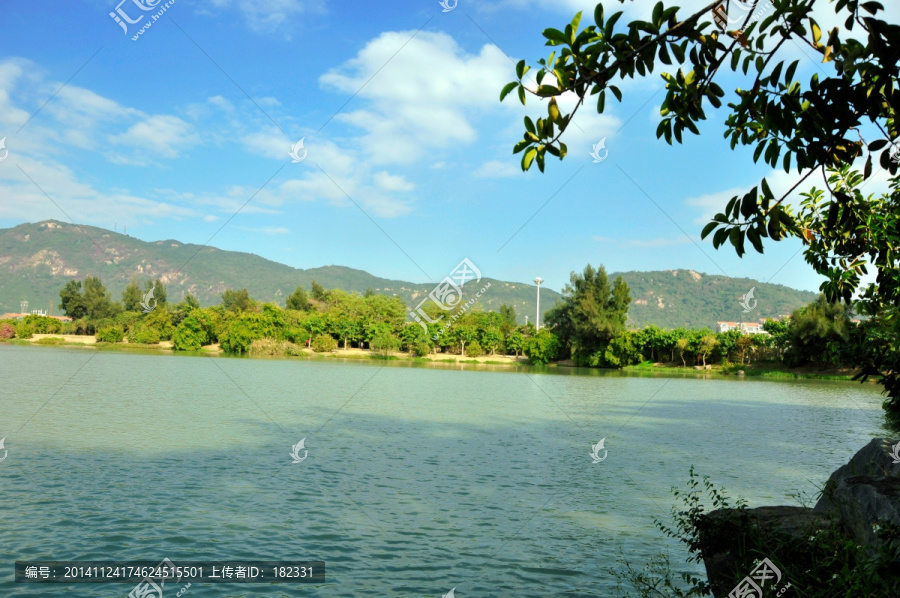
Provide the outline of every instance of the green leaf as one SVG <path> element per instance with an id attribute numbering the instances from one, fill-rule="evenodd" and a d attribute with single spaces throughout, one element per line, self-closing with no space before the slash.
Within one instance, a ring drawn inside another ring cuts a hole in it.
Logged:
<path id="1" fill-rule="evenodd" d="M 765 178 L 763 178 L 761 184 L 762 190 L 765 197 L 770 198 L 774 198 L 774 195 L 771 190 Z"/>
<path id="2" fill-rule="evenodd" d="M 883 11 L 884 9 L 883 5 L 878 2 L 870 1 L 872 2 L 865 2 L 860 5 L 861 8 L 874 15 L 879 10 Z"/>
<path id="3" fill-rule="evenodd" d="M 531 144 L 531 141 L 527 140 L 520 141 L 514 146 L 513 153 L 516 154 L 522 151 Z"/>
<path id="4" fill-rule="evenodd" d="M 518 94 L 520 101 L 522 105 L 525 105 L 526 103 L 525 89 L 523 85 L 518 88 Z"/>
<path id="5" fill-rule="evenodd" d="M 595 24 L 601 28 L 603 27 L 604 13 L 603 4 L 598 2 L 595 8 L 594 15 Z"/>
<path id="6" fill-rule="evenodd" d="M 608 88 L 613 94 L 617 99 L 620 103 L 622 100 L 622 93 L 618 87 L 609 84 Z"/>
<path id="7" fill-rule="evenodd" d="M 536 94 L 541 97 L 552 97 L 560 94 L 560 89 L 554 86 L 546 85 L 541 85 L 536 89 Z"/>
<path id="8" fill-rule="evenodd" d="M 821 38 L 821 30 L 817 23 L 812 19 L 810 19 L 811 26 L 813 38 L 813 43 L 817 46 Z"/>
<path id="9" fill-rule="evenodd" d="M 741 231 L 739 227 L 734 227 L 730 229 L 729 235 L 729 239 L 732 245 L 738 250 L 741 242 Z"/>
<path id="10" fill-rule="evenodd" d="M 553 28 L 548 28 L 543 31 L 543 36 L 550 41 L 549 42 L 548 45 L 557 45 L 564 44 L 568 43 L 567 37 L 563 32 Z"/>
<path id="11" fill-rule="evenodd" d="M 751 192 L 745 195 L 741 203 L 740 210 L 741 215 L 745 218 L 748 218 L 756 212 L 758 203 L 757 202 L 757 187 L 754 187 Z"/>
<path id="12" fill-rule="evenodd" d="M 534 124 L 533 120 L 528 116 L 524 116 L 524 123 L 527 131 L 533 134 L 533 135 L 537 135 L 537 131 Z"/>
<path id="13" fill-rule="evenodd" d="M 716 222 L 709 222 L 703 229 L 701 235 L 701 239 L 705 239 L 710 233 L 718 227 L 720 223 Z"/>
<path id="14" fill-rule="evenodd" d="M 800 61 L 795 61 L 787 68 L 785 75 L 785 86 L 789 85 L 793 81 L 793 77 L 799 62 Z"/>
<path id="15" fill-rule="evenodd" d="M 598 96 L 597 107 L 597 113 L 604 113 L 605 103 L 605 90 L 602 90 Z"/>
<path id="16" fill-rule="evenodd" d="M 525 60 L 520 60 L 516 66 L 516 70 L 517 78 L 521 80 L 527 70 L 526 64 Z"/>
<path id="17" fill-rule="evenodd" d="M 620 10 L 620 12 L 614 13 L 606 23 L 604 27 L 604 36 L 608 38 L 612 36 L 612 31 L 616 23 L 623 14 Z"/>
<path id="18" fill-rule="evenodd" d="M 746 234 L 747 238 L 751 243 L 756 251 L 761 254 L 764 253 L 763 249 L 763 245 L 759 233 L 756 229 L 751 227 L 747 229 Z"/>
<path id="19" fill-rule="evenodd" d="M 729 235 L 728 229 L 722 228 L 715 232 L 713 239 L 714 248 L 718 248 L 724 244 L 724 242 L 728 239 Z"/>
<path id="20" fill-rule="evenodd" d="M 523 156 L 522 161 L 522 171 L 528 171 L 534 159 L 537 154 L 537 148 L 531 146 L 526 152 Z"/>
<path id="21" fill-rule="evenodd" d="M 664 43 L 659 45 L 659 56 L 660 62 L 667 65 L 671 65 L 672 63 L 666 48 L 666 46 Z"/>
<path id="22" fill-rule="evenodd" d="M 582 11 L 579 11 L 573 18 L 571 25 L 573 31 L 577 31 L 582 17 Z"/>
<path id="23" fill-rule="evenodd" d="M 502 90 L 500 96 L 501 103 L 507 95 L 515 88 L 520 84 L 515 81 L 507 84 Z"/>

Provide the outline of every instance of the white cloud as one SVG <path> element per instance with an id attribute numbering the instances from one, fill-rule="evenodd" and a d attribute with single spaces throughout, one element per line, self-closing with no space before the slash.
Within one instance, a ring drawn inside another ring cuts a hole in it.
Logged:
<path id="1" fill-rule="evenodd" d="M 684 203 L 699 209 L 702 213 L 693 221 L 697 224 L 707 224 L 716 213 L 723 212 L 729 200 L 735 196 L 742 196 L 760 183 L 762 177 L 755 179 L 749 177 L 745 187 L 735 187 L 687 198 Z M 788 173 L 783 170 L 772 170 L 764 176 L 774 196 L 779 198 L 793 187 L 803 175 L 798 175 L 795 169 Z M 791 207 L 795 212 L 800 208 L 801 194 L 807 192 L 814 187 L 827 192 L 825 181 L 820 169 L 817 169 L 786 198 L 784 204 Z M 889 189 L 889 180 L 890 174 L 886 171 L 880 170 L 875 172 L 864 184 L 860 191 L 865 195 L 886 193 Z M 864 164 L 863 159 L 858 159 L 854 167 L 861 170 Z"/>
<path id="2" fill-rule="evenodd" d="M 140 163 L 146 163 L 155 158 L 177 158 L 180 151 L 198 142 L 198 137 L 191 126 L 180 118 L 169 115 L 152 116 L 132 125 L 125 133 L 110 136 L 109 141 L 114 144 L 131 147 L 140 152 L 141 156 L 147 156 Z"/>
<path id="3" fill-rule="evenodd" d="M 522 173 L 521 168 L 517 165 L 513 163 L 495 160 L 491 160 L 481 165 L 473 174 L 476 178 L 503 178 L 521 175 Z"/>
<path id="4" fill-rule="evenodd" d="M 210 4 L 216 9 L 236 7 L 245 19 L 249 27 L 255 32 L 264 33 L 287 30 L 299 15 L 324 12 L 325 0 L 210 0 Z M 208 14 L 212 11 L 201 8 L 198 12 Z"/>
<path id="5" fill-rule="evenodd" d="M 485 45 L 478 54 L 466 54 L 451 36 L 444 33 L 403 31 L 384 33 L 367 44 L 354 58 L 319 78 L 322 85 L 368 101 L 368 105 L 355 111 L 338 115 L 337 119 L 365 131 L 359 145 L 374 164 L 412 163 L 438 151 L 458 151 L 458 146 L 473 143 L 478 136 L 472 120 L 477 116 L 484 116 L 492 110 L 500 111 L 504 109 L 497 101 L 497 91 L 510 79 L 511 65 L 503 52 L 493 45 Z"/>
<path id="6" fill-rule="evenodd" d="M 49 218 L 69 221 L 70 216 L 75 223 L 108 223 L 116 219 L 119 223 L 161 218 L 189 218 L 201 216 L 197 211 L 161 197 L 152 198 L 123 191 L 102 192 L 83 182 L 67 167 L 44 160 L 38 160 L 18 153 L 13 159 L 0 163 L 0 218 L 35 222 Z"/>
<path id="7" fill-rule="evenodd" d="M 385 171 L 382 171 L 375 173 L 374 178 L 375 184 L 381 189 L 387 191 L 395 191 L 400 192 L 411 191 L 415 189 L 415 185 L 407 181 L 404 177 L 397 175 L 391 175 Z"/>

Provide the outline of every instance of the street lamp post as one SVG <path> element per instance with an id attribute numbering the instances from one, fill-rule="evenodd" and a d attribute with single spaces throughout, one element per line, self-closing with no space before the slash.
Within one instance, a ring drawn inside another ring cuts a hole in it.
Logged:
<path id="1" fill-rule="evenodd" d="M 540 324 L 540 286 L 543 282 L 542 278 L 538 277 L 533 280 L 537 286 L 537 302 L 536 325 L 536 331 L 539 330 Z"/>

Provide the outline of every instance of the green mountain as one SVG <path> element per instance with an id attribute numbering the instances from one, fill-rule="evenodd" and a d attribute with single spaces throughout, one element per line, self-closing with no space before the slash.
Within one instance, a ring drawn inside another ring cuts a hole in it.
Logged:
<path id="1" fill-rule="evenodd" d="M 28 300 L 28 310 L 52 308 L 52 313 L 58 313 L 59 291 L 68 280 L 97 275 L 112 293 L 114 299 L 118 299 L 131 277 L 159 279 L 166 283 L 169 300 L 175 302 L 190 292 L 204 305 L 219 303 L 224 289 L 246 287 L 253 298 L 263 301 L 271 301 L 284 305 L 286 299 L 299 284 L 308 289 L 314 279 L 327 289 L 334 288 L 363 293 L 370 288 L 380 294 L 400 296 L 408 306 L 415 308 L 434 288 L 436 283 L 419 284 L 376 277 L 364 271 L 342 266 L 330 266 L 308 269 L 297 269 L 248 253 L 229 251 L 171 240 L 148 242 L 101 228 L 50 220 L 0 230 L 0 313 L 20 311 L 20 301 Z M 484 278 L 478 284 L 471 280 L 463 289 L 464 299 L 475 294 L 489 282 L 491 286 L 478 300 L 485 309 L 498 310 L 501 304 L 513 305 L 523 324 L 527 313 L 532 320 L 536 309 L 536 286 Z M 559 298 L 559 294 L 549 289 L 541 289 L 541 311 L 549 310 Z"/>
<path id="2" fill-rule="evenodd" d="M 793 289 L 785 286 L 759 282 L 751 279 L 702 274 L 691 270 L 668 270 L 648 272 L 628 272 L 620 273 L 631 289 L 632 304 L 629 310 L 629 324 L 638 327 L 653 324 L 666 328 L 683 327 L 708 327 L 713 329 L 716 321 L 756 321 L 762 318 L 783 316 L 817 298 L 817 293 Z M 752 309 L 746 312 L 741 299 L 753 289 L 753 296 L 744 304 Z"/>
<path id="3" fill-rule="evenodd" d="M 0 230 L 0 312 L 19 312 L 21 300 L 29 301 L 29 310 L 51 308 L 58 314 L 59 291 L 70 278 L 81 279 L 89 275 L 99 276 L 117 300 L 131 276 L 164 280 L 170 301 L 177 301 L 186 293 L 192 293 L 205 305 L 218 303 L 225 288 L 246 288 L 255 299 L 282 304 L 299 284 L 308 289 L 314 279 L 325 287 L 362 293 L 371 288 L 377 293 L 400 296 L 409 307 L 416 307 L 434 287 L 435 283 L 418 284 L 381 278 L 343 265 L 299 270 L 249 253 L 235 252 L 171 240 L 147 242 L 101 228 L 49 220 Z M 688 270 L 621 273 L 631 289 L 633 301 L 629 314 L 630 326 L 653 324 L 663 327 L 713 327 L 717 320 L 747 321 L 785 314 L 813 300 L 817 294 L 750 280 L 707 275 Z M 480 283 L 471 282 L 464 287 L 464 295 L 472 295 L 488 283 L 492 285 L 478 300 L 485 309 L 498 309 L 502 303 L 514 305 L 521 322 L 536 311 L 536 290 L 534 285 L 483 278 Z M 541 293 L 542 312 L 550 309 L 561 295 L 543 286 Z M 753 287 L 756 309 L 744 314 L 739 300 Z"/>

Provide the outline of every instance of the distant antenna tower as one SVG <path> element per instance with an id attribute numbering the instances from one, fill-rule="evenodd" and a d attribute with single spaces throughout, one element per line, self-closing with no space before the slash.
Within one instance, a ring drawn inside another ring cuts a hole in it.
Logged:
<path id="1" fill-rule="evenodd" d="M 27 311 L 29 303 L 27 300 L 24 300 L 20 302 L 20 313 L 25 314 L 27 313 Z"/>

